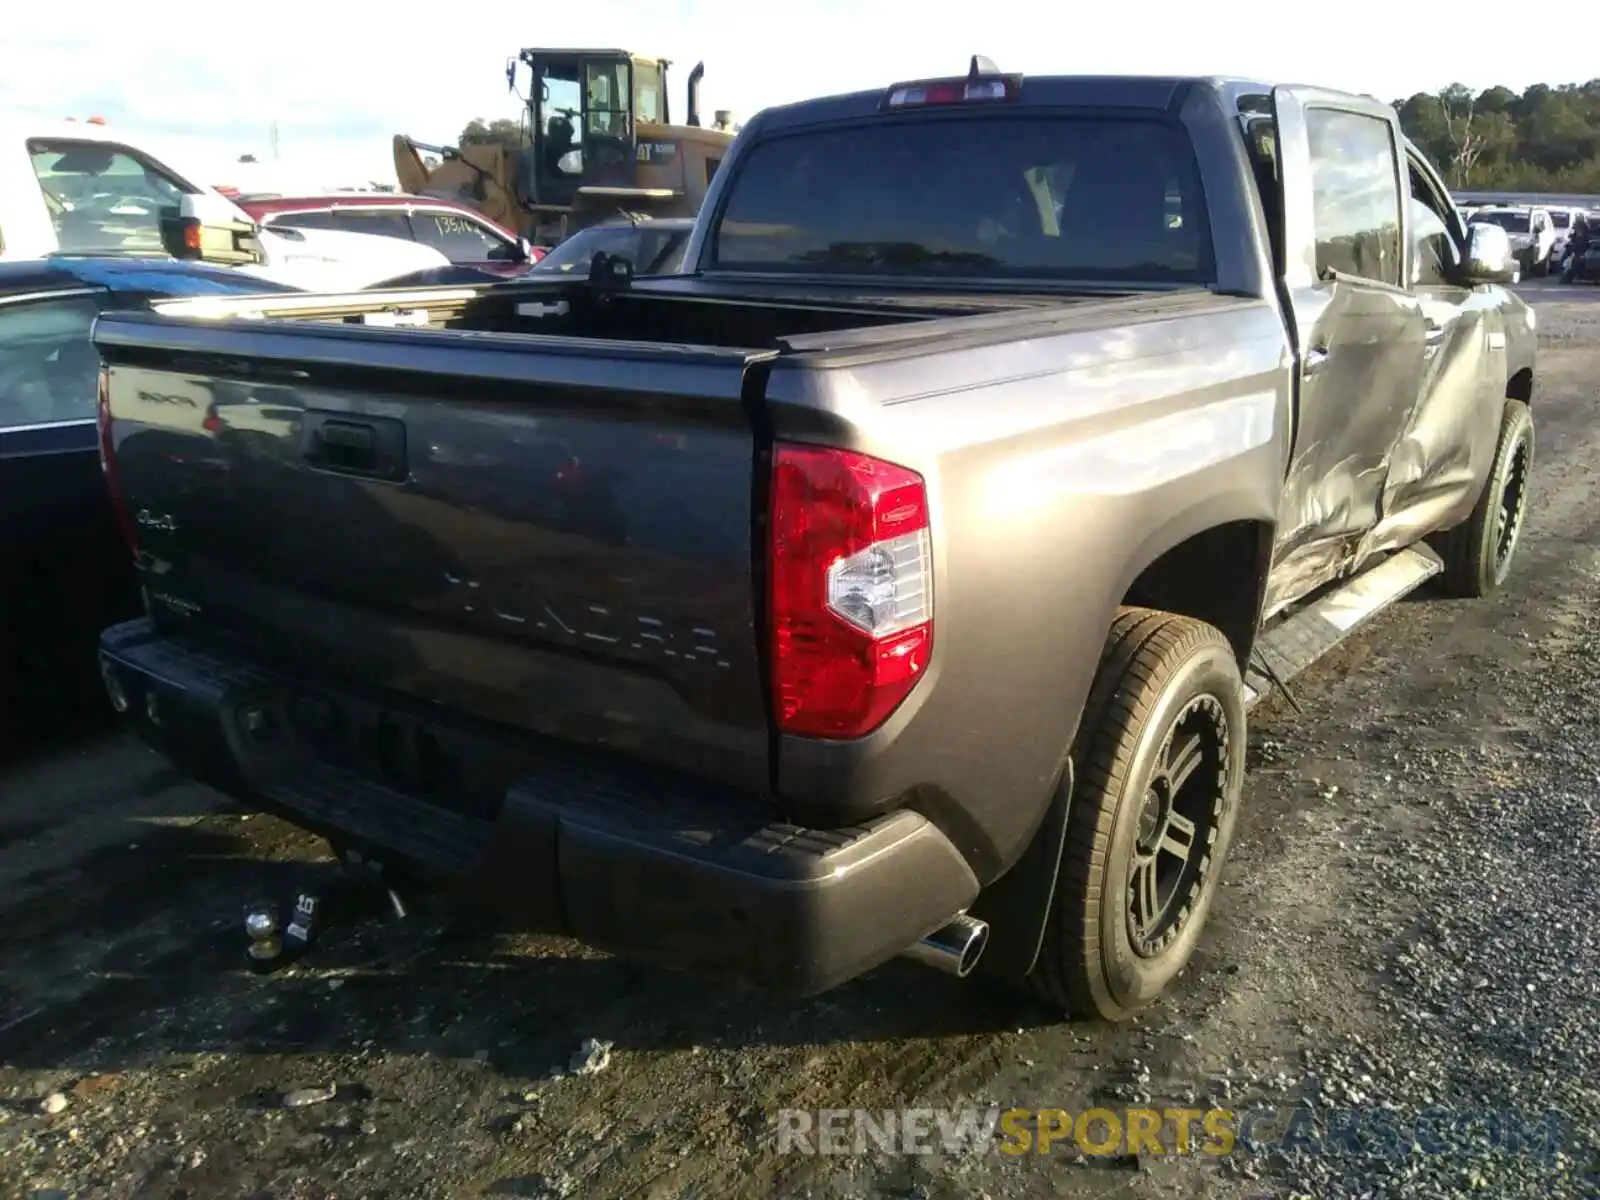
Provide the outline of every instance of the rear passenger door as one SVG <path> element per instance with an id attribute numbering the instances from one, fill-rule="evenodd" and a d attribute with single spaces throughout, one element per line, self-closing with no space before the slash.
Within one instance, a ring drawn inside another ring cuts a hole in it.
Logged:
<path id="1" fill-rule="evenodd" d="M 90 339 L 91 325 L 106 301 L 103 291 L 86 287 L 0 298 L 0 554 L 7 556 L 29 544 L 56 542 L 63 546 L 71 539 L 102 531 L 109 537 L 114 531 L 99 462 L 96 411 L 99 358 Z M 5 572 L 0 569 L 0 587 L 5 584 Z"/>
<path id="2" fill-rule="evenodd" d="M 1375 101 L 1299 88 L 1278 88 L 1273 95 L 1281 161 L 1286 293 L 1299 356 L 1299 398 L 1268 599 L 1269 613 L 1332 579 L 1356 570 L 1372 552 L 1367 538 L 1382 520 L 1390 459 L 1417 402 L 1424 366 L 1424 320 L 1418 298 L 1407 288 L 1403 214 L 1406 197 L 1398 130 L 1393 110 Z"/>

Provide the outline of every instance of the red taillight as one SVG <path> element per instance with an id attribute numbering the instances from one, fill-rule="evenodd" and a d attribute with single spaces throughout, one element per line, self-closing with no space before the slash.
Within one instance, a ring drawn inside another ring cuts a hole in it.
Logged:
<path id="1" fill-rule="evenodd" d="M 110 406 L 110 368 L 102 367 L 99 374 L 97 415 L 100 462 L 116 520 L 131 553 L 137 560 L 138 548 L 134 524 L 128 511 L 121 485 L 115 457 Z"/>
<path id="2" fill-rule="evenodd" d="M 774 454 L 769 553 L 774 700 L 779 728 L 785 734 L 832 739 L 859 738 L 879 727 L 911 692 L 930 662 L 933 642 L 933 592 L 927 491 L 922 477 L 905 468 L 850 451 L 784 444 Z"/>

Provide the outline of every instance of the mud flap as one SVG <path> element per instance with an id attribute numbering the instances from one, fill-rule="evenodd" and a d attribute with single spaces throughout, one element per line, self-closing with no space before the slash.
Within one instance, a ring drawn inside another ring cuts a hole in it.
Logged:
<path id="1" fill-rule="evenodd" d="M 973 970 L 973 975 L 1015 981 L 1026 978 L 1037 961 L 1046 931 L 1063 852 L 1074 782 L 1073 763 L 1068 757 L 1061 782 L 1034 837 L 1014 867 L 979 894 L 967 914 L 990 925 L 988 945 Z"/>

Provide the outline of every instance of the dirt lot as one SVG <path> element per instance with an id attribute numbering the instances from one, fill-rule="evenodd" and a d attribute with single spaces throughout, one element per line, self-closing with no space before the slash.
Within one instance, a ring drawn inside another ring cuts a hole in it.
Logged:
<path id="1" fill-rule="evenodd" d="M 1534 287 L 1543 338 L 1535 508 L 1512 587 L 1490 602 L 1408 601 L 1293 687 L 1301 712 L 1276 699 L 1255 717 L 1246 812 L 1224 890 L 1199 956 L 1179 992 L 1130 1029 L 1064 1025 L 1034 1006 L 898 963 L 814 1002 L 783 1005 L 722 993 L 553 940 L 497 932 L 478 916 L 416 908 L 408 918 L 340 926 L 302 968 L 263 979 L 242 970 L 242 906 L 262 893 L 282 898 L 323 851 L 318 841 L 173 776 L 156 756 L 108 732 L 82 736 L 0 776 L 0 1195 L 175 1198 L 900 1196 L 934 1198 L 1190 1196 L 1600 1196 L 1600 938 L 1592 917 L 1599 894 L 1600 645 L 1600 295 Z M 1210 1156 L 1081 1158 L 1073 1154 L 808 1157 L 776 1151 L 778 1109 L 980 1105 L 1081 1108 L 1094 1099 L 1112 1105 L 1298 1104 L 1322 1121 L 1343 1110 L 1390 1116 L 1404 1133 L 1391 1156 L 1338 1138 Z M 1565 1121 L 1547 1159 L 1510 1144 L 1508 1128 L 1555 1108 Z M 1443 1138 L 1411 1146 L 1418 1113 L 1444 1109 Z M 330 1099 L 288 1107 L 290 1093 L 333 1085 Z M 571 1070 L 586 1038 L 610 1044 L 589 1048 L 592 1070 Z"/>

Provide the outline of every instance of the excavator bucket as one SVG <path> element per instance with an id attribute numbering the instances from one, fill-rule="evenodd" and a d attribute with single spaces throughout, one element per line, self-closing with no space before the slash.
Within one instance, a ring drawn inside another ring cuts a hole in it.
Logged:
<path id="1" fill-rule="evenodd" d="M 410 194 L 422 194 L 428 182 L 430 171 L 421 154 L 407 136 L 398 133 L 393 139 L 393 153 L 398 185 L 401 191 Z"/>
<path id="2" fill-rule="evenodd" d="M 475 144 L 459 148 L 426 146 L 403 135 L 396 135 L 393 144 L 397 180 L 402 191 L 412 194 L 456 201 L 471 206 L 506 228 L 518 230 L 526 223 L 526 213 L 515 196 L 512 158 L 501 144 Z M 423 154 L 434 157 L 438 165 L 429 166 Z"/>

